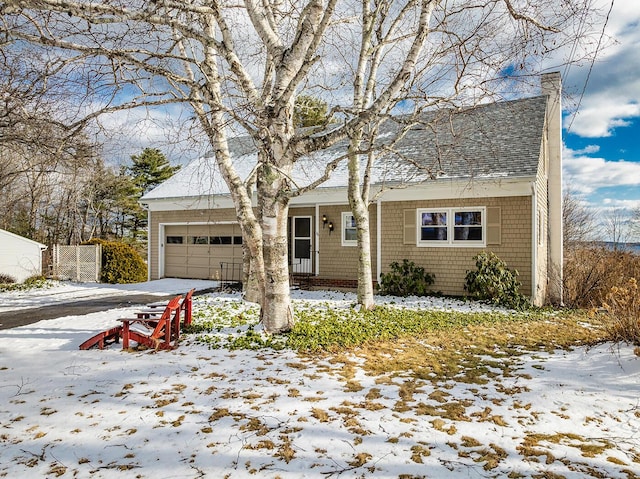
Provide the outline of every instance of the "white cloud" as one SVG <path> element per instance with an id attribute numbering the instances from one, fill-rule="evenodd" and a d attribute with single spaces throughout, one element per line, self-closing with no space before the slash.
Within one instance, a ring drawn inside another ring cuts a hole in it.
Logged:
<path id="1" fill-rule="evenodd" d="M 589 154 L 593 154 L 599 152 L 601 146 L 597 145 L 587 145 L 586 147 L 580 150 L 574 150 L 570 153 L 574 156 L 577 155 Z"/>
<path id="2" fill-rule="evenodd" d="M 587 64 L 581 68 L 570 67 L 564 80 L 568 91 L 574 96 L 564 103 L 572 110 L 580 103 L 579 111 L 575 117 L 569 117 L 564 127 L 570 127 L 571 132 L 584 137 L 601 137 L 610 136 L 615 128 L 627 126 L 630 120 L 640 117 L 640 78 L 638 74 L 638 66 L 640 62 L 640 3 L 636 0 L 616 0 L 608 23 L 604 40 L 605 44 L 591 70 Z M 601 0 L 601 7 L 606 11 L 610 5 L 610 0 Z M 585 96 L 581 96 L 583 86 L 589 76 Z M 602 29 L 603 25 L 595 25 L 594 29 Z"/>
<path id="3" fill-rule="evenodd" d="M 603 198 L 602 203 L 605 208 L 621 210 L 626 212 L 630 212 L 640 207 L 640 200 L 623 200 L 615 198 Z"/>
<path id="4" fill-rule="evenodd" d="M 614 129 L 631 125 L 629 120 L 640 116 L 640 105 L 633 103 L 634 99 L 615 97 L 607 93 L 588 98 L 584 101 L 584 105 L 577 114 L 570 127 L 571 132 L 583 137 L 596 138 L 611 136 Z"/>
<path id="5" fill-rule="evenodd" d="M 607 159 L 584 156 L 585 150 L 575 151 L 565 147 L 563 154 L 563 174 L 566 181 L 570 181 L 572 190 L 584 194 L 590 194 L 600 188 L 615 186 L 640 186 L 640 163 L 625 161 L 607 161 Z"/>
<path id="6" fill-rule="evenodd" d="M 202 144 L 203 136 L 199 133 L 193 133 L 191 120 L 187 116 L 187 112 L 179 106 L 173 106 L 160 109 L 140 108 L 115 112 L 116 113 L 101 116 L 98 121 L 100 129 L 95 132 L 97 140 L 103 144 L 102 153 L 106 161 L 115 165 L 128 164 L 132 155 L 137 155 L 145 148 L 158 148 L 173 164 L 180 163 L 185 163 L 204 154 L 207 146 Z"/>

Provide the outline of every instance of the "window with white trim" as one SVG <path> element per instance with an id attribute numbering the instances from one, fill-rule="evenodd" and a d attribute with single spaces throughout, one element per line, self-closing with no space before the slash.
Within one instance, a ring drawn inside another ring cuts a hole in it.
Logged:
<path id="1" fill-rule="evenodd" d="M 357 246 L 357 235 L 356 222 L 354 217 L 351 212 L 342 212 L 342 246 Z"/>
<path id="2" fill-rule="evenodd" d="M 426 242 L 448 242 L 448 210 L 418 210 L 419 238 L 419 243 Z"/>
<path id="3" fill-rule="evenodd" d="M 417 246 L 486 246 L 485 222 L 486 208 L 482 207 L 470 207 L 468 208 L 434 208 L 417 210 L 417 226 L 418 230 L 417 241 Z"/>

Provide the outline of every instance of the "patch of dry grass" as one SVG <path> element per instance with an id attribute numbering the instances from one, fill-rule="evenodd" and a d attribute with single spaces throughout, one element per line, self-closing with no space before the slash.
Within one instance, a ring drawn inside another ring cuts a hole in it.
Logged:
<path id="1" fill-rule="evenodd" d="M 630 278 L 625 285 L 615 286 L 608 293 L 602 306 L 605 313 L 599 316 L 603 319 L 606 331 L 612 341 L 619 342 L 629 342 L 640 347 L 640 293 L 636 278 Z M 640 357 L 640 352 L 637 347 L 635 353 Z"/>
<path id="2" fill-rule="evenodd" d="M 496 369 L 507 377 L 519 375 L 514 358 L 526 353 L 539 351 L 550 352 L 575 346 L 596 343 L 606 339 L 606 333 L 598 322 L 586 314 L 576 313 L 535 318 L 530 321 L 510 321 L 493 324 L 470 325 L 463 328 L 427 332 L 415 336 L 399 338 L 391 341 L 371 341 L 349 352 L 364 361 L 361 366 L 369 374 L 393 381 L 393 375 L 409 372 L 414 378 L 439 383 L 450 379 L 471 384 L 485 384 L 497 376 Z M 401 387 L 400 397 L 405 402 L 411 400 L 411 382 L 406 381 Z M 341 361 L 350 361 L 342 355 Z"/>

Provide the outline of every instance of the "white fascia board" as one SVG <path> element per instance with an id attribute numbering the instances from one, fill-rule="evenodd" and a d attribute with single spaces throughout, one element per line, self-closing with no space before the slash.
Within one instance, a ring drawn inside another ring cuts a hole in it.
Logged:
<path id="1" fill-rule="evenodd" d="M 401 187 L 388 188 L 382 192 L 382 201 L 436 200 L 445 199 L 466 199 L 494 197 L 531 196 L 531 182 L 534 177 L 521 177 L 523 178 L 483 179 L 458 179 L 429 181 L 416 185 Z M 372 196 L 380 191 L 380 188 L 372 188 Z"/>
<path id="2" fill-rule="evenodd" d="M 431 200 L 494 197 L 525 196 L 531 196 L 531 182 L 535 180 L 534 176 L 521 178 L 459 179 L 441 179 L 415 184 L 399 186 L 390 185 L 386 186 L 375 185 L 371 188 L 372 198 L 376 195 L 384 202 L 391 201 Z M 145 200 L 150 211 L 166 211 L 208 209 L 219 209 L 234 208 L 233 202 L 227 194 L 216 196 L 173 198 Z M 318 188 L 291 199 L 290 206 L 331 205 L 348 203 L 346 187 L 333 187 L 331 188 Z"/>
<path id="3" fill-rule="evenodd" d="M 227 195 L 220 195 L 218 196 L 194 197 L 147 199 L 144 203 L 150 211 L 178 211 L 199 210 L 220 209 L 235 208 L 232 199 Z"/>
<path id="4" fill-rule="evenodd" d="M 292 198 L 290 205 L 293 206 L 318 205 L 339 204 L 343 204 L 348 201 L 347 194 L 347 187 L 332 187 L 330 188 L 317 188 L 297 197 Z"/>

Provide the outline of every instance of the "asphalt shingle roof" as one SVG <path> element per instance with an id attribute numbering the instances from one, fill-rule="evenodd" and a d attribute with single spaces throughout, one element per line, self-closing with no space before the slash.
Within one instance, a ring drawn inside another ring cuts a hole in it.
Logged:
<path id="1" fill-rule="evenodd" d="M 505 177 L 519 177 L 535 175 L 538 163 L 545 119 L 546 97 L 535 97 L 527 99 L 489 104 L 457 112 L 448 110 L 432 114 L 425 124 L 414 127 L 398 146 L 398 150 L 405 156 L 413 158 L 424 168 L 429 169 L 440 177 L 454 178 Z"/>
<path id="2" fill-rule="evenodd" d="M 393 182 L 416 182 L 435 177 L 439 179 L 464 178 L 513 178 L 535 176 L 537 168 L 543 136 L 547 96 L 540 96 L 525 99 L 487 104 L 461 111 L 443 110 L 426 114 L 420 123 L 412 126 L 401 140 L 394 145 L 391 152 L 386 153 L 379 158 L 374 169 L 372 183 Z M 214 158 L 199 158 L 180 170 L 171 178 L 144 196 L 143 200 L 189 197 L 229 193 L 217 169 Z M 294 176 L 298 184 L 304 185 L 319 174 L 325 163 L 343 154 L 346 150 L 346 140 L 299 161 L 296 165 Z M 245 178 L 256 163 L 255 149 L 248 138 L 237 138 L 230 141 L 230 149 L 239 173 Z M 343 161 L 323 187 L 347 186 L 346 166 Z M 396 138 L 400 125 L 389 120 L 380 130 L 380 143 Z"/>

